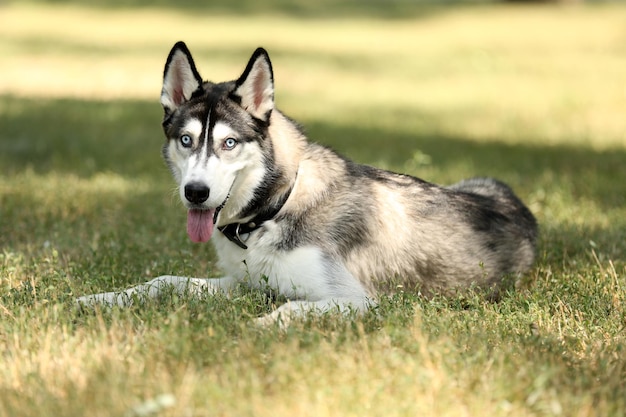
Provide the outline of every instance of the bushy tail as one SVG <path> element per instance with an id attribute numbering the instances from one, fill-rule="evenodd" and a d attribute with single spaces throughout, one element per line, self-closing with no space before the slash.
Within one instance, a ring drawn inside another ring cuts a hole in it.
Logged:
<path id="1" fill-rule="evenodd" d="M 534 216 L 522 201 L 518 198 L 510 187 L 503 182 L 490 178 L 472 178 L 460 182 L 447 187 L 452 190 L 473 194 L 488 198 L 494 201 L 502 212 L 508 214 L 510 218 L 517 219 L 517 224 L 523 232 L 523 236 L 530 241 L 531 245 L 535 248 L 538 232 L 538 228 L 536 220 Z"/>

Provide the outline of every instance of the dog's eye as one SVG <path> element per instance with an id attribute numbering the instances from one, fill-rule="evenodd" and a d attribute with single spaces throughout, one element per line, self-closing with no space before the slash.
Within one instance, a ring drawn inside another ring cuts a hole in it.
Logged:
<path id="1" fill-rule="evenodd" d="M 228 138 L 224 141 L 223 145 L 223 149 L 227 150 L 231 150 L 236 147 L 237 143 L 237 141 L 233 138 Z"/>
<path id="2" fill-rule="evenodd" d="M 193 142 L 191 137 L 190 136 L 185 134 L 180 137 L 180 142 L 182 146 L 187 148 L 191 147 Z"/>

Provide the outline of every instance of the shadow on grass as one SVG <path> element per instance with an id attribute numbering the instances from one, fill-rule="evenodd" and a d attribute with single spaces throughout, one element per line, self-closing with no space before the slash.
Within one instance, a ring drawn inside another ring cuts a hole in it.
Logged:
<path id="1" fill-rule="evenodd" d="M 438 177 L 447 177 L 446 172 L 457 173 L 453 181 L 469 176 L 492 176 L 515 182 L 527 189 L 532 189 L 549 180 L 571 193 L 573 198 L 587 198 L 607 209 L 626 205 L 626 182 L 616 180 L 623 172 L 626 149 L 599 151 L 580 146 L 555 145 L 541 146 L 536 137 L 529 141 L 530 145 L 493 142 L 478 143 L 459 136 L 455 137 L 427 130 L 408 132 L 401 127 L 395 131 L 370 124 L 366 127 L 341 125 L 321 120 L 300 120 L 311 140 L 327 145 L 360 163 L 381 164 L 390 169 L 405 172 L 413 154 L 417 151 L 429 156 L 432 162 L 426 167 Z M 159 102 L 135 101 L 90 101 L 67 99 L 25 99 L 5 96 L 0 98 L 0 163 L 2 175 L 7 176 L 29 169 L 42 175 L 51 172 L 71 174 L 86 178 L 101 172 L 114 172 L 122 176 L 155 178 L 160 181 L 170 177 L 161 158 L 161 149 L 164 139 L 160 124 L 162 113 Z M 437 126 L 436 114 L 423 116 Z M 420 176 L 419 167 L 411 174 Z M 438 179 L 424 177 L 428 182 Z"/>
<path id="2" fill-rule="evenodd" d="M 76 100 L 41 100 L 0 97 L 0 168 L 0 247 L 15 250 L 29 246 L 41 248 L 51 239 L 69 248 L 88 243 L 94 248 L 128 241 L 147 256 L 156 242 L 163 251 L 170 241 L 184 245 L 184 213 L 173 201 L 174 184 L 160 155 L 163 136 L 160 126 L 161 111 L 158 104 L 141 101 L 91 102 Z M 626 183 L 618 179 L 626 157 L 625 150 L 597 151 L 581 147 L 563 146 L 513 145 L 493 142 L 479 143 L 460 137 L 439 136 L 423 131 L 407 132 L 376 128 L 345 127 L 319 120 L 302 121 L 310 137 L 332 147 L 361 163 L 382 164 L 392 169 L 402 171 L 416 149 L 431 157 L 432 163 L 426 167 L 428 181 L 486 175 L 497 177 L 513 184 L 524 200 L 530 203 L 528 195 L 556 192 L 567 194 L 564 201 L 574 204 L 592 201 L 598 211 L 619 210 L 626 204 Z M 565 262 L 573 256 L 587 256 L 594 244 L 613 257 L 622 258 L 625 252 L 626 228 L 623 220 L 620 224 L 588 226 L 579 223 L 542 225 L 543 245 L 551 247 L 544 260 L 552 264 Z M 90 195 L 80 197 L 88 203 L 73 203 L 66 193 L 64 199 L 41 201 L 28 190 L 13 184 L 13 180 L 27 171 L 39 176 L 68 175 L 88 180 L 103 173 L 111 173 L 131 183 L 139 176 L 150 184 L 143 191 L 87 190 Z M 178 256 L 174 245 L 170 245 L 171 256 Z M 123 246 L 116 246 L 121 256 L 126 252 Z M 179 225 L 174 231 L 171 223 Z"/>
<path id="3" fill-rule="evenodd" d="M 133 101 L 99 102 L 68 99 L 25 99 L 0 96 L 0 123 L 3 127 L 0 133 L 0 164 L 3 175 L 18 173 L 28 169 L 40 174 L 53 172 L 71 174 L 84 178 L 92 176 L 100 172 L 115 172 L 129 177 L 138 176 L 165 178 L 169 175 L 164 168 L 160 152 L 164 139 L 161 127 L 162 110 L 159 102 Z"/>

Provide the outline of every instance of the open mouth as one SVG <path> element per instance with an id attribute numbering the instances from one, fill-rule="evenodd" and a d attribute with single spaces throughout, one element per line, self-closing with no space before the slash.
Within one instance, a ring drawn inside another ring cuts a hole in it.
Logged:
<path id="1" fill-rule="evenodd" d="M 220 211 L 222 210 L 231 194 L 229 193 L 226 198 L 218 207 L 211 209 L 199 209 L 193 208 L 188 210 L 187 223 L 187 232 L 190 240 L 196 243 L 200 243 L 207 242 L 211 237 L 213 233 L 215 224 Z"/>

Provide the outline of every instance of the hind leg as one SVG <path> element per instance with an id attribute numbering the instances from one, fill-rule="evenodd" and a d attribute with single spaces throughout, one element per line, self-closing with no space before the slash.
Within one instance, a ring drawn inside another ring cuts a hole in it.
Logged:
<path id="1" fill-rule="evenodd" d="M 289 301 L 281 306 L 271 313 L 256 319 L 255 324 L 262 326 L 269 326 L 276 323 L 282 328 L 288 327 L 291 320 L 303 317 L 309 314 L 322 314 L 328 312 L 334 312 L 342 314 L 347 314 L 351 313 L 362 314 L 368 310 L 374 302 L 366 297 L 355 297 L 353 298 L 334 298 L 315 301 L 297 300 L 293 301 Z"/>

